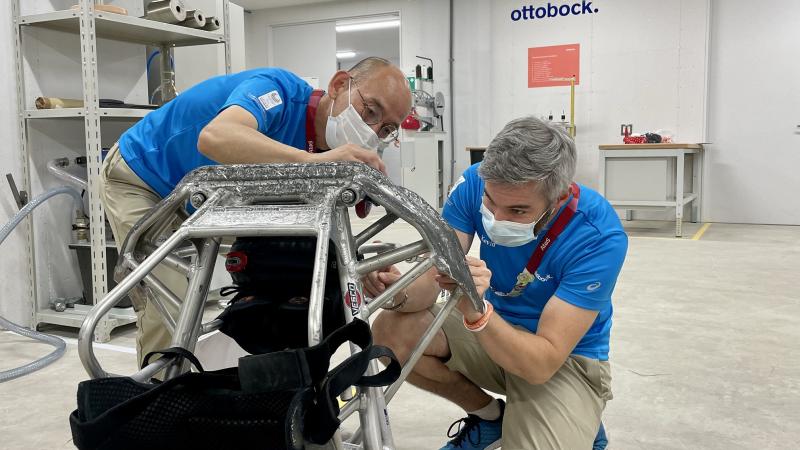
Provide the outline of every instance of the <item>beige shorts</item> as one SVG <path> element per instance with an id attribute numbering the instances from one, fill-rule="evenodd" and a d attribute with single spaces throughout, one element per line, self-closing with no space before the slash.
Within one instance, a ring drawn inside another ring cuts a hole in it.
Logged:
<path id="1" fill-rule="evenodd" d="M 503 450 L 560 449 L 579 450 L 590 449 L 599 429 L 601 414 L 607 401 L 612 398 L 610 387 L 610 363 L 577 355 L 570 355 L 559 371 L 547 382 L 541 385 L 534 385 L 504 370 L 491 359 L 479 343 L 475 335 L 464 328 L 462 315 L 454 309 L 443 325 L 442 329 L 448 340 L 451 356 L 446 364 L 451 370 L 458 371 L 481 388 L 508 397 L 503 423 Z M 431 312 L 437 313 L 442 306 L 436 304 Z"/>

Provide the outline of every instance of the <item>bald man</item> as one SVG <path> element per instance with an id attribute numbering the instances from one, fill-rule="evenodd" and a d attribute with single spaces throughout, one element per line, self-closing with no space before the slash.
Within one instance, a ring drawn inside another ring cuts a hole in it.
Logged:
<path id="1" fill-rule="evenodd" d="M 397 139 L 399 125 L 411 110 L 411 95 L 408 84 L 402 72 L 386 60 L 370 56 L 346 71 L 338 71 L 329 82 L 327 92 L 315 90 L 295 74 L 279 68 L 262 68 L 212 78 L 196 85 L 160 108 L 150 113 L 123 134 L 105 159 L 101 173 L 101 201 L 105 209 L 119 249 L 133 225 L 158 202 L 172 191 L 183 176 L 199 166 L 219 164 L 252 163 L 301 163 L 343 161 L 361 161 L 385 174 L 385 168 L 380 156 L 384 147 Z M 171 337 L 154 306 L 149 301 L 133 300 L 138 319 L 137 350 L 140 363 L 147 352 L 169 347 Z M 162 265 L 153 273 L 174 292 L 182 297 L 187 285 L 186 277 Z"/>

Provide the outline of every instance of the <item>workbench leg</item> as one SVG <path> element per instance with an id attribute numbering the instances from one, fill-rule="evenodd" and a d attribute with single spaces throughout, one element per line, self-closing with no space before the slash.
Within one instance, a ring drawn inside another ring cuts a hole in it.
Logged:
<path id="1" fill-rule="evenodd" d="M 685 157 L 684 153 L 680 153 L 677 155 L 676 168 L 676 237 L 682 237 L 682 225 L 684 205 L 684 171 Z"/>
<path id="2" fill-rule="evenodd" d="M 601 150 L 599 151 L 598 170 L 598 191 L 603 197 L 607 199 L 606 186 L 605 188 L 606 166 L 606 158 L 605 151 Z"/>
<path id="3" fill-rule="evenodd" d="M 702 208 L 703 186 L 704 151 L 701 150 L 693 155 L 693 191 L 696 195 L 696 199 L 694 201 L 695 221 L 697 222 L 702 221 Z"/>

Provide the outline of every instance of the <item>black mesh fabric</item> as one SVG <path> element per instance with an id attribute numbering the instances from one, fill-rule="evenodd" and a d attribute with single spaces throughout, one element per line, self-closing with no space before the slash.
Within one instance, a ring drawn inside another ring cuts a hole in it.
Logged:
<path id="1" fill-rule="evenodd" d="M 215 371 L 204 371 L 194 355 L 181 348 L 171 348 L 145 355 L 145 364 L 154 353 L 189 359 L 200 372 L 183 374 L 162 383 L 140 383 L 128 377 L 105 378 L 80 382 L 78 389 L 78 408 L 69 416 L 74 444 L 81 450 L 174 449 L 210 450 L 241 449 L 302 449 L 305 439 L 321 445 L 329 440 L 339 425 L 337 396 L 350 386 L 383 387 L 395 381 L 400 373 L 400 365 L 388 347 L 373 346 L 369 324 L 360 320 L 355 320 L 337 330 L 313 347 L 242 357 L 237 367 Z M 330 356 L 348 341 L 362 349 L 329 371 Z M 377 375 L 364 375 L 369 363 L 386 357 L 390 364 Z"/>
<path id="2" fill-rule="evenodd" d="M 302 447 L 302 399 L 309 396 L 305 389 L 257 393 L 239 392 L 235 377 L 192 373 L 175 380 L 158 385 L 140 384 L 126 377 L 95 380 L 81 383 L 78 394 L 80 407 L 71 418 L 75 445 L 81 449 L 111 450 L 151 448 L 240 449 L 292 449 Z M 296 422 L 290 425 L 287 421 L 293 414 Z"/>

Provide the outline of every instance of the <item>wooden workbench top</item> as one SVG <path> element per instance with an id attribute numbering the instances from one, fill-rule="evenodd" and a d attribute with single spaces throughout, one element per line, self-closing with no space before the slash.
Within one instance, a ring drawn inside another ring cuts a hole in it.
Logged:
<path id="1" fill-rule="evenodd" d="M 702 144 L 676 143 L 652 143 L 648 144 L 603 144 L 599 145 L 599 150 L 631 150 L 654 149 L 701 149 L 703 148 Z"/>

